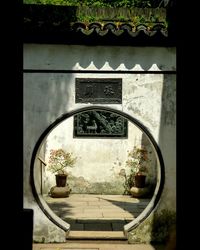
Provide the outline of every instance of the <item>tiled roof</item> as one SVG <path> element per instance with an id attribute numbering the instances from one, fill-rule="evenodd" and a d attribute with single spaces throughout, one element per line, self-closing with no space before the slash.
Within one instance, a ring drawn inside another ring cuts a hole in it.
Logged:
<path id="1" fill-rule="evenodd" d="M 156 34 L 159 34 L 165 37 L 169 36 L 168 35 L 168 31 L 166 27 L 162 24 L 155 24 L 150 28 L 149 26 L 141 24 L 136 26 L 134 26 L 128 23 L 123 23 L 118 25 L 114 23 L 110 22 L 108 22 L 102 25 L 102 23 L 96 22 L 91 23 L 87 24 L 80 22 L 75 22 L 71 27 L 73 31 L 77 32 L 81 32 L 85 35 L 90 35 L 94 33 L 98 34 L 100 36 L 106 36 L 109 32 L 115 36 L 120 36 L 124 33 L 125 33 L 131 37 L 136 37 L 142 34 L 143 34 L 149 37 L 156 36 Z"/>
<path id="2" fill-rule="evenodd" d="M 74 16 L 66 15 L 66 8 L 65 11 L 65 16 L 62 16 L 62 13 L 53 16 L 52 13 L 48 16 L 48 12 L 41 11 L 40 6 L 25 6 L 24 11 L 24 25 L 23 38 L 24 42 L 43 43 L 51 43 L 74 44 L 85 44 L 109 45 L 150 46 L 159 45 L 163 46 L 170 45 L 171 39 L 169 36 L 169 32 L 163 22 L 151 23 L 151 25 L 145 24 L 135 25 L 129 21 L 109 21 L 81 22 L 77 20 L 73 20 Z"/>

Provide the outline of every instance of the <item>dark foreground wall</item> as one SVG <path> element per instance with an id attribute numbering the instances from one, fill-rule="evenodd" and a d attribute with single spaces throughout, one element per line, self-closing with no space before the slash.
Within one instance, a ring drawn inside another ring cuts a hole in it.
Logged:
<path id="1" fill-rule="evenodd" d="M 32 246 L 33 232 L 33 210 L 31 209 L 23 209 L 23 227 L 22 225 L 23 231 L 23 249 L 26 250 L 32 250 Z"/>

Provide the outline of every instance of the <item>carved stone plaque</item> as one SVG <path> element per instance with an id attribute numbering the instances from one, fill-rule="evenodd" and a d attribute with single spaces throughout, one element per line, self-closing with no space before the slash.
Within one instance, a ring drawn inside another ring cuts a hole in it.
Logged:
<path id="1" fill-rule="evenodd" d="M 123 117 L 115 113 L 110 112 L 106 111 L 96 111 L 92 110 L 94 111 L 86 111 L 74 116 L 74 137 L 104 137 L 111 138 L 109 137 L 122 138 L 127 138 L 128 130 L 128 120 Z"/>
<path id="2" fill-rule="evenodd" d="M 78 103 L 92 103 L 117 104 L 121 104 L 122 102 L 122 79 L 120 78 L 76 78 L 75 95 L 75 102 Z"/>

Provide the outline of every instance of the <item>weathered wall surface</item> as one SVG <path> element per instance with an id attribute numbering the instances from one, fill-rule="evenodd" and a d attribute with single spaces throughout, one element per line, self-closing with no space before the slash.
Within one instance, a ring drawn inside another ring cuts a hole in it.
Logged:
<path id="1" fill-rule="evenodd" d="M 85 104 L 75 103 L 75 78 L 122 78 L 123 91 L 122 94 L 122 104 L 110 104 L 106 106 L 122 111 L 136 118 L 145 126 L 146 126 L 160 147 L 164 159 L 166 175 L 166 180 L 164 190 L 159 204 L 155 213 L 162 213 L 163 210 L 176 212 L 176 195 L 175 191 L 176 185 L 176 142 L 175 101 L 176 79 L 175 74 L 163 74 L 161 70 L 171 71 L 175 70 L 176 61 L 175 58 L 176 52 L 174 48 L 156 48 L 108 47 L 99 47 L 52 45 L 46 45 L 24 44 L 24 70 L 29 69 L 40 70 L 44 69 L 55 70 L 82 70 L 82 73 L 62 73 L 54 72 L 44 73 L 31 71 L 24 73 L 24 207 L 30 208 L 34 208 L 34 240 L 47 242 L 50 240 L 49 235 L 51 235 L 51 241 L 64 241 L 64 236 L 63 231 L 57 228 L 43 213 L 38 206 L 33 197 L 29 181 L 31 156 L 35 145 L 42 132 L 53 122 L 63 114 L 76 109 L 87 106 L 92 106 L 92 104 Z M 136 230 L 132 230 L 129 235 L 129 240 L 132 244 L 137 241 L 147 241 L 151 236 L 151 229 L 143 239 Z M 127 70 L 131 72 L 138 71 L 134 74 L 115 73 L 115 70 Z M 84 70 L 99 70 L 99 73 L 85 73 Z M 110 70 L 114 72 L 108 74 L 102 74 L 100 70 Z M 160 72 L 156 74 L 145 72 L 143 70 L 149 71 L 154 70 Z M 116 162 L 115 154 L 112 155 L 112 163 Z M 120 162 L 124 162 L 124 156 L 121 156 Z M 50 233 L 54 230 L 58 233 L 55 235 Z M 38 236 L 42 230 L 43 233 L 42 238 Z M 122 141 L 118 147 L 121 148 Z M 120 155 L 120 151 L 116 154 Z"/>
<path id="2" fill-rule="evenodd" d="M 158 144 L 162 152 L 165 165 L 165 183 L 163 192 L 159 203 L 154 212 L 135 229 L 130 231 L 128 235 L 128 239 L 130 243 L 143 242 L 148 243 L 152 241 L 158 242 L 163 242 L 167 240 L 169 236 L 169 232 L 173 231 L 176 226 L 176 100 L 176 75 L 164 75 L 161 110 L 160 125 Z"/>
<path id="3" fill-rule="evenodd" d="M 119 174 L 124 168 L 127 174 L 129 174 L 130 168 L 126 166 L 126 162 L 128 153 L 133 147 L 135 145 L 140 145 L 142 140 L 143 134 L 133 123 L 129 122 L 128 125 L 128 138 L 119 139 L 117 138 L 112 139 L 106 138 L 73 138 L 73 127 L 74 117 L 70 117 L 55 128 L 49 135 L 45 143 L 46 147 L 46 156 L 45 160 L 48 164 L 48 159 L 50 150 L 53 149 L 63 148 L 77 157 L 76 163 L 73 168 L 68 167 L 68 183 L 73 193 L 121 194 L 124 194 L 125 190 L 124 183 L 125 185 L 125 177 Z M 55 176 L 48 170 L 45 172 L 43 193 L 47 194 L 52 186 L 56 185 L 55 182 Z M 149 183 L 154 184 L 155 180 L 152 178 L 156 176 L 155 156 L 151 154 L 151 161 L 148 169 Z"/>
<path id="4" fill-rule="evenodd" d="M 70 69 L 79 70 L 152 70 L 164 70 L 168 71 L 175 70 L 176 68 L 175 48 L 169 48 L 157 47 L 153 49 L 150 47 L 123 47 L 115 46 L 111 47 L 105 46 L 92 46 L 56 45 L 48 45 L 26 44 L 24 46 L 25 55 L 24 53 L 24 65 L 26 69 L 41 69 L 64 70 Z"/>

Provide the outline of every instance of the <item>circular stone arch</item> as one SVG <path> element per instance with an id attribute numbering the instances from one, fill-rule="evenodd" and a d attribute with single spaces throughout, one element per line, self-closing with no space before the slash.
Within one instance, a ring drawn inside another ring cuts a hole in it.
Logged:
<path id="1" fill-rule="evenodd" d="M 163 191 L 165 175 L 163 158 L 159 147 L 154 138 L 145 126 L 135 118 L 128 114 L 118 110 L 112 108 L 100 106 L 89 106 L 87 107 L 81 108 L 74 110 L 62 115 L 57 119 L 42 133 L 37 142 L 35 146 L 32 154 L 30 170 L 30 182 L 32 190 L 33 195 L 36 201 L 43 212 L 53 223 L 66 232 L 70 230 L 70 225 L 66 222 L 61 219 L 56 215 L 54 213 L 49 207 L 46 203 L 41 195 L 37 191 L 35 183 L 34 172 L 35 161 L 42 145 L 45 139 L 52 130 L 64 120 L 78 114 L 83 112 L 96 110 L 97 111 L 106 111 L 110 112 L 115 113 L 127 119 L 142 131 L 146 135 L 150 142 L 155 152 L 155 154 L 159 164 L 157 164 L 157 183 L 155 188 L 154 193 L 150 201 L 146 207 L 139 216 L 129 223 L 124 226 L 124 232 L 126 236 L 129 231 L 135 228 L 149 216 L 153 212 L 157 205 L 160 199 L 162 191 Z"/>

